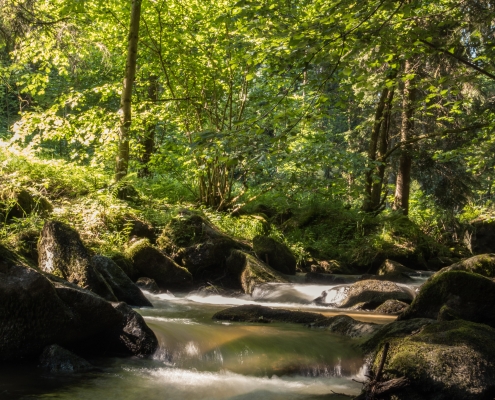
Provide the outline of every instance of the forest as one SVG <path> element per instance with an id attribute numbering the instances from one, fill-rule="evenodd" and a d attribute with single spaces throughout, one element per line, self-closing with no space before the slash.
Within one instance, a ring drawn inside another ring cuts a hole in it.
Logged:
<path id="1" fill-rule="evenodd" d="M 0 322 L 0 399 L 226 399 L 306 400 L 329 399 L 493 399 L 495 395 L 495 211 L 495 3 L 491 0 L 310 0 L 126 0 L 0 0 Z"/>

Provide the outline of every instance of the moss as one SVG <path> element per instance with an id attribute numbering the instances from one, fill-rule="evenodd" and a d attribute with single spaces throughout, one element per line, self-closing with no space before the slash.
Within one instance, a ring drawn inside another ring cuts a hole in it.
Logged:
<path id="1" fill-rule="evenodd" d="M 434 399 L 480 399 L 487 398 L 494 388 L 495 368 L 493 361 L 495 357 L 494 329 L 485 325 L 459 320 L 426 325 L 419 333 L 413 334 L 405 338 L 387 338 L 390 345 L 386 367 L 388 378 L 405 376 L 411 380 L 415 388 Z M 373 365 L 376 370 L 381 358 L 381 351 L 378 351 L 374 359 Z"/>
<path id="2" fill-rule="evenodd" d="M 151 246 L 149 239 L 145 238 L 137 241 L 133 243 L 126 249 L 124 254 L 128 259 L 133 260 L 136 254 L 137 254 L 142 251 L 142 250 Z"/>
<path id="3" fill-rule="evenodd" d="M 484 323 L 495 327 L 495 314 L 492 312 L 495 307 L 495 283 L 491 280 L 480 275 L 461 271 L 448 271 L 436 275 L 429 279 L 423 286 L 411 305 L 398 319 L 423 318 L 437 318 L 442 307 L 445 305 L 449 306 L 456 317 L 470 321 Z"/>
<path id="4" fill-rule="evenodd" d="M 444 268 L 438 273 L 455 270 L 460 270 L 475 273 L 482 275 L 486 277 L 495 278 L 495 254 L 481 254 L 461 261 L 450 266 Z"/>

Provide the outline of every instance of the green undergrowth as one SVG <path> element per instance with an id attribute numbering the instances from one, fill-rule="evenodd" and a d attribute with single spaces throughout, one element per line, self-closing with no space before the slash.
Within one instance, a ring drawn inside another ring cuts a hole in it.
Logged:
<path id="1" fill-rule="evenodd" d="M 195 201 L 195 195 L 190 187 L 166 175 L 143 179 L 131 174 L 118 184 L 112 183 L 112 172 L 87 166 L 82 166 L 59 160 L 41 160 L 31 155 L 10 151 L 0 145 L 0 216 L 2 220 L 0 227 L 0 242 L 26 256 L 36 259 L 36 244 L 45 218 L 56 218 L 77 229 L 84 241 L 93 252 L 110 256 L 124 253 L 131 234 L 133 221 L 139 221 L 152 226 L 158 235 L 185 209 L 193 209 L 230 236 L 249 241 L 258 235 L 267 235 L 288 245 L 296 256 L 299 266 L 303 268 L 312 260 L 337 260 L 347 265 L 363 267 L 378 263 L 387 258 L 397 259 L 408 258 L 421 266 L 430 257 L 452 255 L 452 244 L 434 228 L 438 222 L 439 211 L 431 207 L 421 211 L 426 202 L 414 201 L 410 219 L 390 211 L 386 211 L 377 216 L 363 213 L 356 204 L 348 204 L 336 199 L 330 199 L 307 194 L 295 196 L 275 191 L 264 194 L 234 214 L 202 208 Z M 23 188 L 46 199 L 50 204 L 49 209 L 34 208 L 20 217 L 12 217 L 7 211 L 15 207 L 15 196 L 2 203 L 1 193 L 16 193 Z"/>

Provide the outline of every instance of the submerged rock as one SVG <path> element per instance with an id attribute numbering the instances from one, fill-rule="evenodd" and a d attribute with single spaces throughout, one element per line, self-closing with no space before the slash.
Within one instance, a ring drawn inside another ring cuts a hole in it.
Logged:
<path id="1" fill-rule="evenodd" d="M 161 289 L 174 289 L 187 287 L 192 284 L 192 276 L 188 270 L 180 266 L 159 250 L 151 245 L 147 239 L 141 239 L 128 248 L 126 254 L 133 262 L 135 269 L 139 272 L 140 276 L 145 276 L 155 280 L 158 285 Z"/>
<path id="2" fill-rule="evenodd" d="M 405 377 L 412 383 L 409 387 L 400 389 L 393 395 L 398 399 L 463 400 L 492 400 L 495 395 L 495 347 L 493 340 L 495 336 L 495 330 L 487 325 L 458 320 L 457 321 L 441 322 L 425 325 L 418 331 L 406 337 L 385 337 L 386 341 L 390 343 L 390 347 L 385 368 L 384 380 Z M 381 359 L 381 351 L 377 351 L 371 359 L 375 372 Z"/>
<path id="3" fill-rule="evenodd" d="M 296 267 L 297 261 L 290 249 L 285 244 L 281 243 L 270 237 L 260 235 L 253 238 L 253 249 L 257 256 L 259 258 L 267 263 L 271 267 L 277 271 L 287 274 L 292 275 L 296 274 Z"/>
<path id="4" fill-rule="evenodd" d="M 240 322 L 258 322 L 262 323 L 281 322 L 308 324 L 312 324 L 318 321 L 326 319 L 324 315 L 316 313 L 279 309 L 256 305 L 243 305 L 241 306 L 232 307 L 218 312 L 213 315 L 212 319 Z"/>
<path id="5" fill-rule="evenodd" d="M 495 282 L 480 275 L 461 271 L 453 270 L 436 275 L 429 279 L 422 287 L 412 304 L 399 316 L 400 320 L 416 318 L 429 318 L 436 319 L 440 317 L 459 318 L 474 322 L 483 323 L 495 327 L 495 287 Z"/>
<path id="6" fill-rule="evenodd" d="M 443 273 L 449 271 L 463 271 L 475 273 L 491 278 L 495 278 L 495 254 L 489 253 L 491 254 L 483 254 L 471 257 L 467 259 L 458 262 L 442 269 L 434 275 Z"/>
<path id="7" fill-rule="evenodd" d="M 238 250 L 234 250 L 226 261 L 226 277 L 221 281 L 228 287 L 234 289 L 242 289 L 244 293 L 251 294 L 255 286 L 264 283 L 274 282 L 277 283 L 286 283 L 287 281 L 284 277 L 267 265 L 263 263 L 248 253 Z"/>
<path id="8" fill-rule="evenodd" d="M 370 335 L 378 329 L 379 325 L 357 321 L 348 316 L 342 315 L 328 318 L 323 315 L 318 313 L 279 309 L 256 305 L 243 305 L 222 310 L 213 315 L 213 319 L 226 321 L 243 322 L 270 323 L 275 322 L 294 323 L 307 325 L 313 328 L 322 328 L 336 334 L 347 336 L 353 338 L 361 337 Z"/>
<path id="9" fill-rule="evenodd" d="M 83 288 L 88 289 L 110 301 L 118 301 L 109 285 L 98 271 L 92 266 L 90 255 L 81 240 L 78 233 L 70 227 L 58 221 L 46 221 L 44 225 L 38 246 L 39 260 L 39 268 L 43 271 L 56 275 Z"/>
<path id="10" fill-rule="evenodd" d="M 48 277 L 37 271 L 20 266 L 7 266 L 0 271 L 0 352 L 0 361 L 19 360 L 38 357 L 47 345 L 56 344 L 82 354 L 123 353 L 141 356 L 153 353 L 156 348 L 148 343 L 157 343 L 154 333 L 149 331 L 138 314 L 127 306 L 114 306 L 98 295 L 55 276 Z M 142 333 L 142 338 L 135 339 Z"/>
<path id="11" fill-rule="evenodd" d="M 118 300 L 123 301 L 132 306 L 145 307 L 152 307 L 152 305 L 136 284 L 134 284 L 131 280 L 113 260 L 107 257 L 101 256 L 94 256 L 91 260 L 93 265 L 101 274 L 109 284 Z"/>
<path id="12" fill-rule="evenodd" d="M 67 374 L 90 371 L 95 369 L 94 366 L 84 359 L 65 349 L 57 345 L 51 345 L 44 348 L 39 360 L 39 367 L 51 373 L 60 374 Z"/>

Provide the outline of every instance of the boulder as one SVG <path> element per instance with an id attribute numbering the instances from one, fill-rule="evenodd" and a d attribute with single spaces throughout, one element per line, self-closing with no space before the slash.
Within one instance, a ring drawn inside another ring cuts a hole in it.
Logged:
<path id="1" fill-rule="evenodd" d="M 478 274 L 474 274 L 463 271 L 454 270 L 438 274 L 429 279 L 423 286 L 410 306 L 399 316 L 398 320 L 403 320 L 415 318 L 425 318 L 438 319 L 439 315 L 450 319 L 459 318 L 474 322 L 486 324 L 495 327 L 495 287 L 495 282 Z"/>
<path id="2" fill-rule="evenodd" d="M 141 239 L 129 247 L 125 254 L 132 260 L 134 267 L 138 272 L 140 276 L 145 276 L 155 280 L 160 288 L 165 290 L 170 289 L 178 289 L 190 286 L 192 283 L 192 276 L 188 270 L 180 266 L 170 258 L 159 250 L 151 245 L 147 239 Z"/>
<path id="3" fill-rule="evenodd" d="M 475 273 L 491 278 L 495 278 L 495 254 L 492 253 L 488 254 L 484 254 L 478 255 L 468 258 L 446 267 L 440 270 L 437 274 L 440 274 L 444 272 L 449 271 L 457 270 L 470 272 Z"/>
<path id="4" fill-rule="evenodd" d="M 276 271 L 253 256 L 245 252 L 238 250 L 233 250 L 230 256 L 226 261 L 226 272 L 222 282 L 227 287 L 233 289 L 242 289 L 244 293 L 251 294 L 255 286 L 264 283 L 272 282 L 285 283 L 288 281 Z"/>
<path id="5" fill-rule="evenodd" d="M 93 265 L 96 269 L 104 278 L 111 288 L 113 292 L 119 301 L 123 301 L 132 306 L 145 307 L 152 307 L 152 305 L 142 292 L 138 286 L 131 281 L 131 280 L 113 260 L 104 256 L 94 256 L 91 260 Z"/>
<path id="6" fill-rule="evenodd" d="M 297 260 L 288 247 L 284 244 L 279 242 L 272 238 L 265 236 L 259 235 L 253 238 L 253 249 L 257 256 L 259 258 L 267 263 L 271 267 L 277 271 L 287 274 L 292 275 L 296 274 L 296 268 Z"/>
<path id="7" fill-rule="evenodd" d="M 134 266 L 132 260 L 123 253 L 115 253 L 110 257 L 124 272 L 129 278 L 133 281 L 137 280 L 140 276 L 139 273 Z"/>
<path id="8" fill-rule="evenodd" d="M 428 260 L 427 265 L 428 269 L 433 271 L 437 271 L 444 267 L 449 266 L 460 261 L 460 259 L 456 257 L 451 257 L 437 256 L 439 257 L 434 257 Z"/>
<path id="9" fill-rule="evenodd" d="M 88 289 L 110 301 L 118 301 L 109 285 L 98 271 L 93 267 L 89 253 L 83 244 L 77 232 L 70 227 L 58 221 L 46 221 L 44 225 L 38 246 L 39 260 L 39 268 L 43 271 L 59 276 L 68 281 L 76 284 L 83 288 Z"/>
<path id="10" fill-rule="evenodd" d="M 387 337 L 386 341 L 390 344 L 383 380 L 387 380 L 404 377 L 411 383 L 408 387 L 398 389 L 394 394 L 394 398 L 407 400 L 412 399 L 451 400 L 492 400 L 495 395 L 495 346 L 493 340 L 495 336 L 495 329 L 483 324 L 478 324 L 461 320 L 434 323 L 423 326 L 420 331 L 405 337 Z M 372 368 L 376 371 L 381 359 L 381 351 L 376 351 L 372 359 Z"/>
<path id="11" fill-rule="evenodd" d="M 336 260 L 322 260 L 320 261 L 316 261 L 310 262 L 310 272 L 315 273 L 320 273 L 341 274 L 352 274 L 352 271 L 342 263 Z"/>
<path id="12" fill-rule="evenodd" d="M 495 253 L 495 221 L 479 219 L 472 222 L 471 223 L 473 230 L 471 238 L 471 245 L 473 253 L 477 254 L 484 253 Z"/>
<path id="13" fill-rule="evenodd" d="M 119 354 L 123 353 L 140 356 L 152 354 L 156 348 L 157 342 L 153 332 L 149 331 L 138 314 L 125 305 L 113 305 L 94 293 L 53 275 L 43 274 L 32 269 L 20 266 L 3 266 L 0 272 L 0 335 L 0 361 L 20 360 L 38 357 L 47 345 L 56 344 L 75 351 L 79 354 Z M 139 339 L 135 339 L 139 334 L 144 335 Z M 137 342 L 146 344 L 135 346 Z M 155 343 L 154 349 L 149 343 Z M 141 324 L 140 329 L 135 328 Z"/>
<path id="14" fill-rule="evenodd" d="M 0 193 L 0 208 L 3 208 L 7 218 L 23 218 L 33 213 L 38 213 L 40 214 L 50 212 L 54 209 L 49 201 L 43 196 L 33 190 L 28 190 L 15 188 L 4 190 Z"/>
<path id="15" fill-rule="evenodd" d="M 135 311 L 125 303 L 121 302 L 122 303 L 114 304 L 115 310 L 119 312 L 122 317 L 120 328 L 117 332 L 118 338 L 118 342 L 112 340 L 112 344 L 117 344 L 114 348 L 120 352 L 141 357 L 143 357 L 154 353 L 158 347 L 158 341 L 154 333 L 146 324 L 142 316 Z"/>
<path id="16" fill-rule="evenodd" d="M 401 313 L 403 311 L 409 306 L 407 303 L 397 300 L 388 300 L 379 306 L 374 310 L 376 313 L 387 314 L 397 315 Z"/>
<path id="17" fill-rule="evenodd" d="M 237 248 L 236 244 L 231 238 L 219 238 L 217 239 L 209 239 L 205 242 L 192 245 L 182 250 L 179 254 L 180 259 L 183 266 L 188 269 L 196 280 L 203 280 L 214 279 L 222 275 L 225 270 L 225 264 L 226 260 L 230 255 L 233 249 Z"/>
<path id="18" fill-rule="evenodd" d="M 39 359 L 39 367 L 51 373 L 58 374 L 66 374 L 90 371 L 96 369 L 88 361 L 61 347 L 55 344 L 45 347 Z"/>
<path id="19" fill-rule="evenodd" d="M 385 325 L 381 325 L 374 335 L 361 344 L 360 346 L 367 355 L 378 350 L 378 348 L 386 342 L 395 338 L 402 338 L 420 332 L 424 326 L 437 323 L 437 321 L 432 319 L 418 318 L 420 319 L 412 319 L 404 321 L 395 321 Z"/>
<path id="20" fill-rule="evenodd" d="M 387 259 L 381 264 L 381 265 L 379 269 L 378 270 L 378 275 L 396 274 L 400 274 L 404 273 L 407 274 L 411 273 L 412 274 L 416 272 L 416 271 L 407 267 L 406 267 L 398 262 Z"/>
<path id="21" fill-rule="evenodd" d="M 315 322 L 311 327 L 318 328 L 323 328 L 333 333 L 353 338 L 360 338 L 372 335 L 375 332 L 380 328 L 380 325 L 358 321 L 346 315 L 339 315 L 337 316 L 331 317 Z"/>
<path id="22" fill-rule="evenodd" d="M 159 288 L 155 281 L 153 279 L 145 277 L 141 277 L 136 281 L 136 285 L 142 290 L 147 291 L 151 293 L 156 294 L 160 292 Z"/>
<path id="23" fill-rule="evenodd" d="M 345 295 L 344 299 L 336 304 L 337 307 L 342 308 L 350 308 L 359 304 L 361 309 L 372 310 L 376 308 L 387 300 L 398 300 L 409 303 L 413 300 L 414 296 L 411 290 L 388 281 L 370 280 L 364 280 L 355 283 L 345 289 Z"/>

